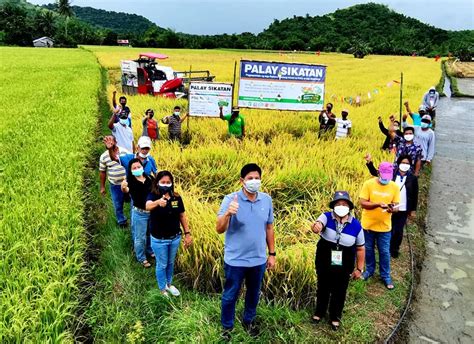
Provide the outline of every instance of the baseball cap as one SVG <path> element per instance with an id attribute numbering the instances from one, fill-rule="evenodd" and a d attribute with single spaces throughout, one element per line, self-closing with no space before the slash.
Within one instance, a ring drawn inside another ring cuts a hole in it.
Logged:
<path id="1" fill-rule="evenodd" d="M 151 139 L 149 137 L 145 136 L 141 136 L 139 139 L 137 144 L 139 148 L 151 148 Z"/>
<path id="2" fill-rule="evenodd" d="M 379 166 L 379 174 L 382 179 L 387 179 L 391 180 L 393 176 L 393 172 L 394 168 L 393 169 L 393 164 L 389 162 L 381 162 Z"/>
<path id="3" fill-rule="evenodd" d="M 420 105 L 419 107 L 419 111 L 426 111 L 426 107 L 424 105 Z"/>
<path id="4" fill-rule="evenodd" d="M 422 120 L 427 120 L 431 122 L 431 120 L 432 120 L 430 115 L 427 114 L 422 116 Z"/>

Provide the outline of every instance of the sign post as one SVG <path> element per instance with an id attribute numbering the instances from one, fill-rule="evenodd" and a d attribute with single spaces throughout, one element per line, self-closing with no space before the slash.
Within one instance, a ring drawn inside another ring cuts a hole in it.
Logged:
<path id="1" fill-rule="evenodd" d="M 322 110 L 324 105 L 324 97 L 326 70 L 326 66 L 306 64 L 240 60 L 240 77 L 238 97 L 238 107 L 276 110 L 311 111 Z"/>

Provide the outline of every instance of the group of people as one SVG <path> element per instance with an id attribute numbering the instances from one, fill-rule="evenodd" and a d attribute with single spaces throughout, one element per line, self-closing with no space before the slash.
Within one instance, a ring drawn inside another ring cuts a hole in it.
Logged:
<path id="1" fill-rule="evenodd" d="M 328 103 L 325 109 L 321 111 L 318 117 L 319 124 L 320 126 L 318 134 L 318 138 L 331 132 L 336 128 L 335 138 L 336 140 L 345 138 L 351 136 L 352 121 L 348 119 L 349 111 L 345 109 L 341 111 L 341 118 L 337 118 L 335 114 L 332 111 L 333 107 L 333 103 Z"/>
<path id="2" fill-rule="evenodd" d="M 412 113 L 406 102 L 407 113 L 401 126 L 392 116 L 387 130 L 379 118 L 379 125 L 386 138 L 382 148 L 394 152 L 394 162 L 381 162 L 376 169 L 369 153 L 365 157 L 368 170 L 373 177 L 364 183 L 358 197 L 358 203 L 362 210 L 360 222 L 354 215 L 355 204 L 346 190 L 335 191 L 327 212 L 322 213 L 312 225 L 311 230 L 320 237 L 317 246 L 315 261 L 317 280 L 317 300 L 312 322 L 319 323 L 329 310 L 329 323 L 334 330 L 339 330 L 348 286 L 351 279 L 367 280 L 374 276 L 376 267 L 375 245 L 378 249 L 380 278 L 389 291 L 395 288 L 391 275 L 391 260 L 399 257 L 405 224 L 409 218 L 415 218 L 418 201 L 418 176 L 423 165 L 431 163 L 434 152 L 434 134 L 431 128 L 431 117 L 420 110 L 418 114 Z M 118 225 L 123 228 L 129 227 L 122 206 L 129 196 L 131 212 L 131 234 L 136 260 L 146 268 L 151 268 L 154 258 L 157 284 L 164 297 L 179 296 L 180 292 L 173 284 L 174 263 L 182 240 L 186 249 L 193 244 L 192 235 L 186 213 L 183 199 L 176 191 L 173 175 L 168 171 L 158 171 L 156 163 L 150 153 L 152 142 L 148 129 L 158 128 L 153 122 L 153 110 L 147 110 L 143 132 L 135 147 L 131 130 L 130 111 L 126 105 L 126 99 L 121 96 L 119 105 L 114 103 L 114 112 L 109 122 L 112 135 L 103 138 L 106 149 L 99 159 L 101 194 L 106 194 L 105 184 L 108 179 Z M 259 329 L 255 317 L 265 270 L 274 268 L 276 261 L 273 203 L 270 195 L 260 191 L 262 184 L 262 170 L 256 163 L 249 163 L 241 168 L 239 181 L 241 189 L 223 197 L 216 221 L 216 233 L 225 234 L 224 255 L 224 270 L 225 280 L 221 304 L 221 321 L 224 340 L 230 340 L 234 326 L 236 305 L 244 281 L 246 288 L 242 325 L 253 336 L 258 335 Z M 331 129 L 330 125 L 341 125 L 340 138 L 350 135 L 351 122 L 347 120 L 348 112 L 342 110 L 342 119 L 338 120 L 332 113 L 332 104 L 328 104 L 319 118 L 323 133 Z M 245 137 L 244 117 L 234 108 L 231 115 L 224 116 L 220 107 L 220 117 L 229 122 L 229 133 L 238 137 Z M 177 106 L 174 113 L 163 122 L 178 128 L 183 119 Z M 406 120 L 409 115 L 414 120 L 420 116 L 420 125 L 407 126 Z M 175 131 L 172 139 L 180 139 L 180 132 Z"/>

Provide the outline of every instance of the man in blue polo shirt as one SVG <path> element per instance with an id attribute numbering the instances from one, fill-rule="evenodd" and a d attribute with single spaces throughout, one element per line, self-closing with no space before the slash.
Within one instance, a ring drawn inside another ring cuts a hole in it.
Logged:
<path id="1" fill-rule="evenodd" d="M 157 172 L 157 168 L 156 163 L 153 157 L 149 154 L 151 147 L 151 140 L 148 136 L 143 136 L 139 138 L 137 145 L 138 147 L 136 154 L 125 154 L 119 156 L 121 165 L 128 171 L 129 165 L 128 167 L 130 161 L 135 158 L 139 158 L 142 163 L 145 175 L 150 176 L 154 176 Z"/>
<path id="2" fill-rule="evenodd" d="M 219 211 L 216 227 L 218 233 L 226 233 L 224 249 L 224 258 L 225 282 L 222 300 L 221 322 L 224 329 L 223 336 L 225 340 L 229 341 L 234 324 L 235 308 L 242 284 L 245 278 L 246 284 L 245 307 L 243 317 L 243 327 L 253 336 L 258 335 L 258 329 L 255 323 L 256 311 L 259 299 L 261 285 L 266 268 L 273 269 L 275 265 L 275 248 L 274 244 L 273 213 L 272 198 L 267 194 L 259 191 L 261 184 L 261 168 L 257 165 L 252 163 L 244 166 L 241 171 L 240 182 L 243 186 L 241 190 L 225 196 Z M 266 252 L 268 246 L 268 259 Z"/>

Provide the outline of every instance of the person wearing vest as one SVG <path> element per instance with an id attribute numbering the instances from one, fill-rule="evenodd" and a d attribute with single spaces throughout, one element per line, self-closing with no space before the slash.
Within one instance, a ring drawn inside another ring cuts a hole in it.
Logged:
<path id="1" fill-rule="evenodd" d="M 319 323 L 326 313 L 328 306 L 330 323 L 333 330 L 338 330 L 342 316 L 348 286 L 350 278 L 359 279 L 363 271 L 365 257 L 364 234 L 361 224 L 350 212 L 355 208 L 347 191 L 337 191 L 329 205 L 331 211 L 321 214 L 312 226 L 312 231 L 320 236 L 317 246 L 315 262 L 317 278 L 317 302 L 312 322 Z"/>
<path id="2" fill-rule="evenodd" d="M 410 168 L 412 161 L 410 155 L 402 155 L 397 160 L 397 167 L 394 172 L 392 180 L 397 184 L 400 189 L 400 201 L 398 211 L 392 215 L 392 228 L 390 246 L 390 253 L 392 258 L 398 258 L 399 252 L 403 237 L 404 230 L 408 217 L 412 220 L 415 219 L 418 201 L 418 196 L 419 190 L 418 179 L 412 172 Z M 372 176 L 378 177 L 378 172 L 372 163 L 370 154 L 366 155 L 367 167 Z"/>

